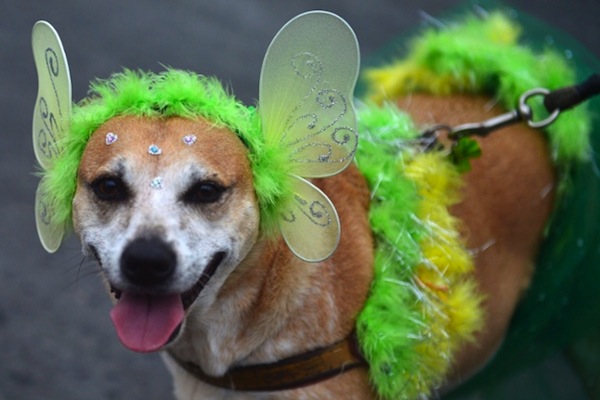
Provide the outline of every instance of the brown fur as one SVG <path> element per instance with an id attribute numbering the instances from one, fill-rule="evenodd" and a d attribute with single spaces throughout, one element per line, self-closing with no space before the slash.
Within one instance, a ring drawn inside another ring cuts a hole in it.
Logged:
<path id="1" fill-rule="evenodd" d="M 259 242 L 246 261 L 232 273 L 220 292 L 218 301 L 224 308 L 234 298 L 237 303 L 234 307 L 241 317 L 241 326 L 223 341 L 224 351 L 236 353 L 230 356 L 240 364 L 254 364 L 274 361 L 334 343 L 348 336 L 354 329 L 356 316 L 361 309 L 367 295 L 372 276 L 373 254 L 373 245 L 367 217 L 369 194 L 365 181 L 355 167 L 352 166 L 338 176 L 317 180 L 316 184 L 330 196 L 341 216 L 342 234 L 339 248 L 330 259 L 318 264 L 308 264 L 294 257 L 281 239 L 277 243 Z M 311 387 L 276 394 L 273 398 L 295 398 L 309 394 L 313 398 L 335 398 L 369 398 L 373 395 L 365 372 L 360 370 L 350 372 Z M 174 346 L 175 353 L 184 359 L 189 356 L 188 349 Z M 187 336 L 185 331 L 183 340 L 201 340 Z M 257 343 L 257 337 L 264 339 L 265 343 Z M 248 354 L 241 360 L 239 354 Z M 240 290 L 246 294 L 240 298 Z"/>
<path id="2" fill-rule="evenodd" d="M 336 205 L 342 224 L 341 242 L 335 254 L 329 259 L 316 265 L 306 263 L 293 256 L 281 240 L 274 242 L 259 240 L 238 267 L 225 279 L 210 307 L 190 310 L 185 329 L 171 350 L 181 358 L 198 363 L 209 374 L 220 374 L 223 367 L 273 361 L 342 340 L 354 329 L 355 319 L 367 297 L 373 269 L 373 243 L 367 217 L 369 193 L 366 183 L 353 165 L 340 175 L 316 181 Z M 530 280 L 543 229 L 552 207 L 555 177 L 544 140 L 540 134 L 521 125 L 494 133 L 481 141 L 483 157 L 473 162 L 473 171 L 467 174 L 463 201 L 452 210 L 464 223 L 464 234 L 468 247 L 476 251 L 476 278 L 485 297 L 485 327 L 477 336 L 475 343 L 465 347 L 456 358 L 455 369 L 450 379 L 454 383 L 470 375 L 486 362 L 501 342 L 514 309 Z M 110 151 L 124 151 L 120 156 L 147 159 L 146 148 L 154 140 L 163 148 L 164 154 L 152 161 L 150 176 L 167 163 L 178 163 L 183 159 L 196 158 L 216 171 L 216 177 L 234 185 L 244 198 L 253 199 L 250 168 L 241 143 L 233 133 L 212 127 L 205 122 L 173 119 L 162 122 L 124 116 L 108 122 L 90 141 L 81 164 L 79 194 L 85 184 L 101 173 L 110 156 Z M 415 95 L 400 101 L 401 108 L 408 110 L 422 124 L 443 123 L 452 125 L 485 119 L 502 112 L 498 107 L 487 107 L 488 99 L 466 96 L 436 97 Z M 369 384 L 366 370 L 358 369 L 309 387 L 275 394 L 273 398 L 322 398 L 365 399 L 374 397 Z M 174 374 L 180 398 L 222 398 L 223 392 L 197 382 L 167 359 Z M 189 155 L 182 155 L 172 131 L 196 133 L 199 142 Z M 121 150 L 107 150 L 102 140 L 108 130 L 131 133 L 131 139 L 119 138 Z M 243 394 L 232 394 L 232 398 L 248 398 Z M 236 211 L 233 205 L 228 210 L 235 215 Z M 77 204 L 76 209 L 90 210 Z M 86 218 L 80 211 L 76 218 Z M 75 199 L 84 202 L 85 195 Z"/>

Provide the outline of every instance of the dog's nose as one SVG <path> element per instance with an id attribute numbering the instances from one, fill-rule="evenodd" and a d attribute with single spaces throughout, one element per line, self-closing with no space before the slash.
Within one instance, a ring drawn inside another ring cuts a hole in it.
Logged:
<path id="1" fill-rule="evenodd" d="M 177 259 L 174 251 L 169 245 L 159 238 L 152 237 L 150 238 L 140 238 L 133 241 L 127 245 L 121 257 L 121 270 L 123 274 L 131 283 L 142 286 L 147 286 L 158 285 L 163 283 L 174 274 Z"/>

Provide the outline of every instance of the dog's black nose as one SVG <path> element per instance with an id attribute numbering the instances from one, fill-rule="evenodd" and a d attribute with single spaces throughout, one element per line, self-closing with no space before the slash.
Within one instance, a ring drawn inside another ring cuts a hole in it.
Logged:
<path id="1" fill-rule="evenodd" d="M 150 286 L 159 285 L 166 282 L 175 272 L 177 258 L 175 253 L 169 245 L 159 238 L 152 237 L 136 239 L 127 245 L 121 257 L 120 265 L 122 273 L 131 283 L 142 286 Z"/>

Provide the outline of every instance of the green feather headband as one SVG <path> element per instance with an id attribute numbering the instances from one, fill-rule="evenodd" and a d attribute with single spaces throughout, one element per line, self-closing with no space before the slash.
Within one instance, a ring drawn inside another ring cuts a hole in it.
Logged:
<path id="1" fill-rule="evenodd" d="M 245 106 L 224 90 L 220 82 L 215 79 L 179 70 L 170 70 L 157 74 L 126 70 L 113 76 L 108 80 L 95 82 L 91 87 L 91 96 L 74 108 L 68 133 L 58 144 L 63 148 L 61 157 L 57 158 L 52 168 L 45 172 L 45 189 L 52 192 L 56 201 L 55 217 L 58 223 L 66 227 L 70 225 L 72 209 L 71 204 L 77 186 L 77 169 L 88 140 L 98 127 L 115 116 L 126 115 L 154 118 L 182 117 L 192 119 L 203 118 L 221 127 L 226 127 L 237 134 L 248 147 L 264 230 L 271 232 L 281 200 L 290 192 L 285 178 L 287 174 L 285 161 L 274 147 L 266 147 L 260 127 L 260 121 L 254 108 Z"/>
<path id="2" fill-rule="evenodd" d="M 334 175 L 345 169 L 352 160 L 358 144 L 358 137 L 352 99 L 359 63 L 358 45 L 352 29 L 337 16 L 326 12 L 309 12 L 294 18 L 284 26 L 271 43 L 264 60 L 260 80 L 260 109 L 244 106 L 224 90 L 217 80 L 182 71 L 170 70 L 157 74 L 125 70 L 106 81 L 98 81 L 92 85 L 92 97 L 82 102 L 71 112 L 71 88 L 67 62 L 58 35 L 48 23 L 40 22 L 35 25 L 32 39 L 39 82 L 39 88 L 33 124 L 33 139 L 36 156 L 43 169 L 41 182 L 36 195 L 36 221 L 41 242 L 49 252 L 58 249 L 65 233 L 70 228 L 72 202 L 76 189 L 79 164 L 88 139 L 101 124 L 118 115 L 131 115 L 152 118 L 182 117 L 191 119 L 202 118 L 236 133 L 247 146 L 261 215 L 261 231 L 270 237 L 278 230 L 294 254 L 305 261 L 316 262 L 324 260 L 335 251 L 340 238 L 340 223 L 335 208 L 327 196 L 307 179 Z"/>

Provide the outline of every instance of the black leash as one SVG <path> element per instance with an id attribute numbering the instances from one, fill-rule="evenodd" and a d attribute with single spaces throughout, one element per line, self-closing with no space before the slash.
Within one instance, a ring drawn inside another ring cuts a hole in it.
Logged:
<path id="1" fill-rule="evenodd" d="M 546 95 L 544 99 L 544 105 L 547 110 L 554 110 L 565 111 L 579 104 L 600 93 L 600 74 L 593 74 L 586 80 L 580 84 L 555 90 Z"/>

